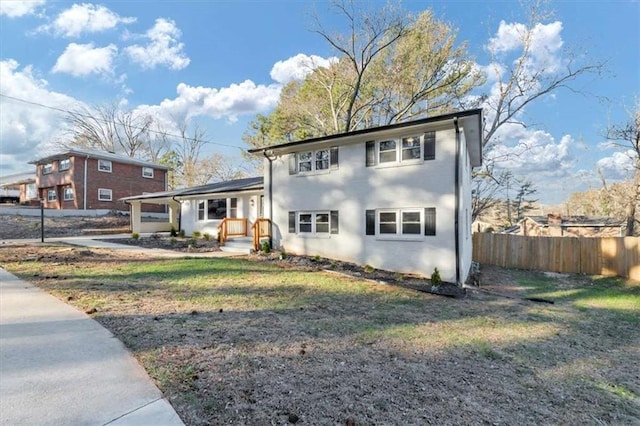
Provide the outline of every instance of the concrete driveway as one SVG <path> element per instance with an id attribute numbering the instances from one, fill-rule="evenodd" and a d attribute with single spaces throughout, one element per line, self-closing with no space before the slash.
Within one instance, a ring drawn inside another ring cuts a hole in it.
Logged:
<path id="1" fill-rule="evenodd" d="M 183 425 L 181 420 L 143 369 L 119 340 L 90 317 L 39 289 L 19 279 L 0 268 L 0 425 Z"/>

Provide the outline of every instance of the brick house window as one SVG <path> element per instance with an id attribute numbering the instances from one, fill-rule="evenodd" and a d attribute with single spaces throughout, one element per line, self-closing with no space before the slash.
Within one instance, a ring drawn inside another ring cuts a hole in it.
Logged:
<path id="1" fill-rule="evenodd" d="M 142 176 L 145 178 L 153 178 L 154 176 L 154 169 L 150 167 L 142 167 Z"/>
<path id="2" fill-rule="evenodd" d="M 72 187 L 65 187 L 63 191 L 63 200 L 66 201 L 72 201 L 74 197 L 74 192 Z"/>
<path id="3" fill-rule="evenodd" d="M 112 201 L 112 190 L 110 189 L 105 189 L 102 188 L 98 189 L 98 199 L 101 201 Z"/>
<path id="4" fill-rule="evenodd" d="M 47 163 L 42 166 L 42 174 L 47 174 L 52 173 L 53 169 L 53 163 Z"/>
<path id="5" fill-rule="evenodd" d="M 112 162 L 108 160 L 104 160 L 100 159 L 98 161 L 98 170 L 104 172 L 112 172 Z"/>
<path id="6" fill-rule="evenodd" d="M 55 189 L 51 189 L 47 190 L 47 201 L 51 202 L 57 200 L 57 196 L 56 191 Z"/>
<path id="7" fill-rule="evenodd" d="M 70 160 L 69 158 L 65 158 L 67 159 L 59 160 L 58 169 L 58 171 L 62 171 L 69 170 L 70 168 Z"/>

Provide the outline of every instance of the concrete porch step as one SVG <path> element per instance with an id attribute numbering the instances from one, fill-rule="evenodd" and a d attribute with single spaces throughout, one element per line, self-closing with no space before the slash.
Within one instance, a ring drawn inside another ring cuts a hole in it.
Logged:
<path id="1" fill-rule="evenodd" d="M 219 248 L 223 251 L 226 252 L 249 254 L 253 248 L 253 241 L 251 237 L 236 237 L 227 239 L 224 245 Z"/>

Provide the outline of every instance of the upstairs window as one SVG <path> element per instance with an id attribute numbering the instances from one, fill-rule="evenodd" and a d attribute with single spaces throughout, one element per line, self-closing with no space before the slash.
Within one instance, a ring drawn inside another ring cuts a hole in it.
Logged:
<path id="1" fill-rule="evenodd" d="M 59 159 L 58 166 L 58 171 L 65 171 L 70 169 L 70 159 L 68 158 L 60 160 Z"/>
<path id="2" fill-rule="evenodd" d="M 98 162 L 98 170 L 103 172 L 107 172 L 111 173 L 112 171 L 112 162 L 108 160 L 99 159 Z"/>
<path id="3" fill-rule="evenodd" d="M 290 154 L 289 161 L 289 174 L 307 174 L 311 173 L 338 169 L 338 147 L 333 147 L 331 148 Z"/>
<path id="4" fill-rule="evenodd" d="M 406 164 L 416 163 L 425 160 L 435 160 L 436 135 L 435 131 L 425 132 L 422 136 L 417 135 L 409 136 L 396 139 L 366 142 L 365 147 L 366 153 L 365 158 L 366 166 L 368 167 L 385 164 L 388 165 L 408 163 Z"/>
<path id="5" fill-rule="evenodd" d="M 52 173 L 53 169 L 53 163 L 47 163 L 42 166 L 42 174 L 47 174 Z"/>
<path id="6" fill-rule="evenodd" d="M 154 176 L 154 169 L 150 167 L 142 167 L 142 176 L 145 178 L 153 178 Z"/>

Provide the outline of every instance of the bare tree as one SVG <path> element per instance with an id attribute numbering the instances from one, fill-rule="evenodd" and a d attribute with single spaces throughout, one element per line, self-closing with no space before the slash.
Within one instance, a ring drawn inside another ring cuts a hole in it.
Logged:
<path id="1" fill-rule="evenodd" d="M 493 75 L 497 80 L 493 88 L 494 94 L 481 97 L 476 105 L 481 105 L 485 110 L 484 141 L 484 169 L 475 175 L 475 179 L 490 179 L 485 185 L 498 184 L 499 180 L 492 177 L 493 172 L 499 169 L 499 162 L 509 159 L 495 155 L 494 149 L 500 142 L 497 132 L 507 124 L 527 126 L 521 117 L 526 108 L 540 99 L 562 89 L 577 91 L 573 86 L 578 79 L 586 75 L 598 75 L 602 70 L 605 64 L 597 62 L 580 62 L 578 57 L 568 50 L 554 63 L 539 59 L 535 50 L 536 44 L 537 26 L 548 20 L 552 15 L 544 10 L 544 1 L 534 0 L 529 5 L 527 23 L 516 27 L 520 38 L 519 42 L 520 50 L 515 60 L 501 61 L 499 57 L 499 49 L 490 49 Z M 474 211 L 474 217 L 479 215 L 482 211 Z M 519 155 L 526 155 L 526 148 Z M 496 189 L 489 192 L 498 192 Z"/>
<path id="2" fill-rule="evenodd" d="M 343 131 L 347 132 L 352 129 L 357 99 L 361 96 L 361 89 L 367 70 L 376 56 L 409 32 L 408 23 L 395 7 L 387 6 L 375 14 L 368 15 L 357 11 L 353 0 L 339 0 L 332 4 L 346 18 L 349 28 L 349 34 L 345 36 L 341 35 L 332 35 L 323 27 L 316 16 L 316 27 L 314 31 L 322 37 L 335 49 L 340 53 L 351 66 L 353 73 L 353 78 L 350 83 L 351 91 L 346 104 Z"/>
<path id="3" fill-rule="evenodd" d="M 634 167 L 633 189 L 629 195 L 625 214 L 626 218 L 626 232 L 628 236 L 634 236 L 637 206 L 640 201 L 640 100 L 636 100 L 635 107 L 629 111 L 629 117 L 626 123 L 610 126 L 607 130 L 607 135 L 610 145 L 621 150 L 629 155 Z"/>
<path id="4" fill-rule="evenodd" d="M 131 157 L 136 157 L 142 155 L 148 136 L 148 132 L 153 120 L 150 116 L 137 114 L 133 111 L 122 111 L 115 102 L 101 106 L 97 106 L 90 109 L 85 107 L 69 112 L 66 118 L 71 125 L 71 140 L 63 143 L 66 147 L 82 147 L 122 154 Z"/>

